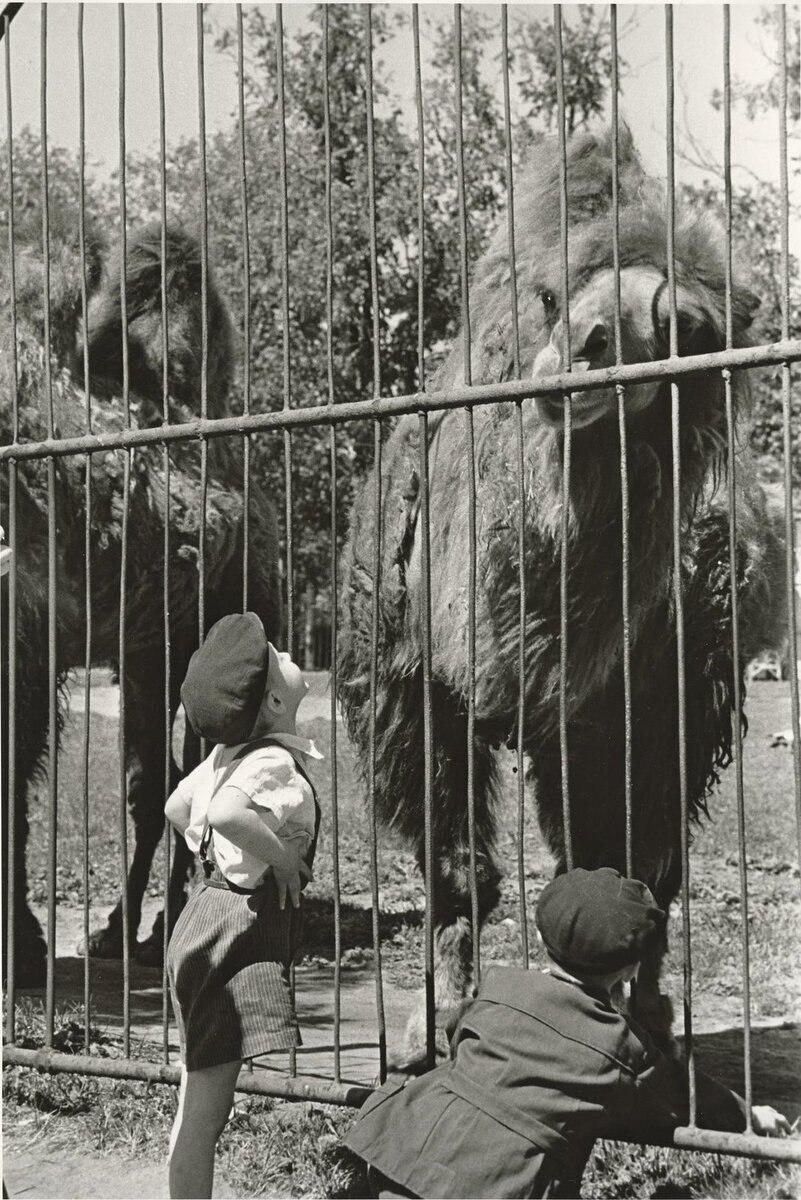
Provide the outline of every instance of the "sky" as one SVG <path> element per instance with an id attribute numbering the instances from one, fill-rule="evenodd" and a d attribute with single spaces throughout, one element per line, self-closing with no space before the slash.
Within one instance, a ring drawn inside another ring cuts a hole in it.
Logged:
<path id="1" fill-rule="evenodd" d="M 723 80 L 723 17 L 721 4 L 674 4 L 674 48 L 676 68 L 676 141 L 681 148 L 687 128 L 709 157 L 720 162 L 723 156 L 723 115 L 712 108 L 708 98 Z M 665 18 L 663 5 L 639 4 L 618 6 L 621 54 L 628 64 L 620 107 L 649 170 L 665 175 Z M 87 155 L 100 174 L 110 173 L 118 164 L 118 5 L 110 3 L 85 4 L 84 31 Z M 126 139 L 130 154 L 158 147 L 158 104 L 156 11 L 153 3 L 130 3 L 124 5 L 126 50 Z M 169 3 L 163 5 L 167 141 L 198 135 L 196 5 Z M 78 146 L 77 3 L 47 4 L 47 120 L 50 145 Z M 11 33 L 11 65 L 14 132 L 27 125 L 40 129 L 41 42 L 41 5 L 26 2 L 14 20 Z M 733 114 L 733 164 L 769 181 L 779 179 L 779 134 L 776 114 L 751 123 L 736 110 Z M 755 83 L 767 78 L 771 69 L 767 56 L 774 51 L 754 22 L 761 9 L 748 3 L 731 4 L 731 76 Z M 229 125 L 237 103 L 235 62 L 215 51 L 209 37 L 205 38 L 206 120 L 208 135 Z M 376 56 L 384 59 L 413 120 L 412 32 L 407 28 Z M 498 35 L 487 44 L 488 73 L 501 87 L 497 67 L 492 65 L 500 50 L 500 6 L 477 5 L 496 25 Z M 284 4 L 285 38 L 307 26 L 311 4 Z M 552 19 L 552 6 L 510 5 L 510 24 L 532 17 Z M 214 25 L 235 29 L 235 7 L 227 3 L 205 6 Z M 424 26 L 427 13 L 452 19 L 452 5 L 421 5 Z M 679 159 L 676 180 L 694 181 L 699 172 Z M 576 6 L 564 5 L 564 19 L 571 20 Z M 5 61 L 0 68 L 5 91 Z M 264 6 L 271 17 L 275 6 Z"/>

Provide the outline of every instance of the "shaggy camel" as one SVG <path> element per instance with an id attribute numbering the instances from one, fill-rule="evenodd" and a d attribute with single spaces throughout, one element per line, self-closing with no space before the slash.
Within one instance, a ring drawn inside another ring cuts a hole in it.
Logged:
<path id="1" fill-rule="evenodd" d="M 496 760 L 493 746 L 517 740 L 519 620 L 518 529 L 525 522 L 525 701 L 523 741 L 541 828 L 559 871 L 565 870 L 559 725 L 561 532 L 564 413 L 562 398 L 542 397 L 524 405 L 525 472 L 523 513 L 519 506 L 513 409 L 510 404 L 476 408 L 477 548 L 474 781 L 479 922 L 483 922 L 498 900 L 500 873 L 494 857 Z M 568 614 L 566 693 L 570 824 L 575 865 L 625 867 L 621 470 L 616 391 L 610 388 L 572 394 L 572 465 L 567 522 Z M 676 644 L 673 592 L 671 406 L 669 383 L 643 383 L 626 387 L 633 734 L 633 864 L 664 908 L 677 895 L 681 877 Z M 468 615 L 468 462 L 464 413 L 451 411 L 431 419 L 429 428 L 434 764 L 434 853 L 435 987 L 438 1028 L 447 1029 L 471 985 L 472 944 L 467 803 Z M 726 497 L 726 430 L 722 378 L 712 372 L 684 377 L 679 381 L 683 598 L 685 611 L 688 799 L 692 818 L 698 818 L 730 757 L 734 724 Z M 384 450 L 379 654 L 376 705 L 376 799 L 380 817 L 410 840 L 424 869 L 422 650 L 423 640 L 418 420 L 401 419 Z M 611 136 L 576 136 L 568 150 L 570 350 L 574 372 L 615 362 Z M 544 143 L 517 187 L 515 224 L 522 374 L 530 378 L 564 371 L 560 247 L 559 159 L 554 143 Z M 623 361 L 631 363 L 668 357 L 669 330 L 665 192 L 645 177 L 629 136 L 621 134 L 620 277 Z M 370 735 L 369 676 L 374 529 L 373 482 L 370 478 L 354 507 L 344 569 L 339 693 L 349 730 L 367 769 Z M 724 347 L 724 257 L 721 233 L 708 218 L 680 210 L 675 233 L 679 354 L 696 354 Z M 769 587 L 781 553 L 740 431 L 738 462 L 738 561 L 744 658 L 772 638 L 782 600 Z M 471 290 L 472 382 L 506 381 L 514 374 L 507 230 L 502 227 L 477 267 Z M 671 1007 L 658 990 L 663 944 L 642 972 L 638 1015 L 668 1045 Z M 743 346 L 757 301 L 737 283 L 733 303 L 734 344 Z M 463 348 L 458 341 L 433 384 L 447 389 L 463 382 Z M 413 1017 L 400 1065 L 417 1066 L 424 1060 L 423 1022 Z M 733 379 L 739 427 L 745 420 L 747 385 L 741 373 Z"/>
<path id="2" fill-rule="evenodd" d="M 130 940 L 142 962 L 161 962 L 164 923 L 160 915 L 148 940 L 136 947 L 142 900 L 155 850 L 162 835 L 165 773 L 163 562 L 165 474 L 162 448 L 150 445 L 131 452 L 128 534 L 124 688 L 127 790 L 136 836 L 127 887 Z M 24 987 L 44 982 L 45 950 L 42 932 L 27 903 L 26 845 L 28 834 L 27 791 L 30 780 L 45 766 L 48 731 L 47 467 L 40 459 L 19 464 L 15 532 L 4 514 L 3 523 L 15 540 L 17 581 L 16 794 L 16 849 L 12 872 L 7 871 L 7 724 L 3 722 L 4 873 L 15 889 L 16 982 Z M 170 720 L 178 708 L 180 683 L 198 640 L 198 554 L 201 502 L 201 452 L 198 442 L 173 444 L 170 450 L 169 567 L 170 649 Z M 136 428 L 162 422 L 161 227 L 154 224 L 133 235 L 128 243 L 126 283 L 131 422 Z M 86 432 L 80 325 L 81 277 L 74 214 L 64 214 L 51 221 L 50 276 L 53 408 L 57 435 L 68 436 Z M 242 606 L 243 576 L 242 452 L 240 439 L 209 441 L 205 547 L 205 625 Z M 92 656 L 98 664 L 118 659 L 124 451 L 109 451 L 93 457 L 91 513 Z M 177 423 L 199 413 L 201 380 L 201 261 L 195 238 L 170 228 L 167 241 L 169 420 Z M 56 457 L 58 680 L 63 685 L 69 668 L 85 661 L 85 458 Z M 126 425 L 122 391 L 122 333 L 119 252 L 109 255 L 105 268 L 95 239 L 88 246 L 90 399 L 93 432 L 119 431 Z M 20 440 L 40 440 L 48 434 L 43 338 L 43 266 L 39 223 L 33 218 L 19 222 L 16 262 L 17 340 Z M 255 485 L 251 489 L 248 606 L 259 613 L 272 637 L 279 635 L 281 618 L 275 517 Z M 227 309 L 212 279 L 208 291 L 209 352 L 207 374 L 209 416 L 225 415 L 233 367 L 232 334 Z M 9 288 L 4 286 L 2 348 L 0 359 L 0 440 L 11 442 L 13 390 Z M 105 957 L 122 956 L 122 902 L 90 939 L 89 953 Z M 180 911 L 191 858 L 181 838 L 177 838 L 168 891 L 172 921 Z M 2 508 L 7 514 L 9 470 L 2 471 Z M 3 595 L 3 645 L 8 646 L 8 603 Z M 3 664 L 3 710 L 7 712 L 7 664 Z M 59 701 L 59 732 L 64 718 L 64 690 Z M 173 761 L 171 787 L 180 774 Z M 116 825 L 107 838 L 116 843 Z"/>

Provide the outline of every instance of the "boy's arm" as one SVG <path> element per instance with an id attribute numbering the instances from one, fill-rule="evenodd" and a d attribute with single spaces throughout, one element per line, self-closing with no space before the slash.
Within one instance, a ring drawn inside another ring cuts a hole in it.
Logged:
<path id="1" fill-rule="evenodd" d="M 689 1120 L 689 1092 L 688 1073 L 685 1063 L 667 1059 L 655 1050 L 657 1057 L 646 1071 L 638 1077 L 634 1100 L 636 1111 L 634 1118 L 637 1124 L 659 1124 L 671 1127 L 687 1124 Z M 730 1132 L 744 1132 L 746 1127 L 747 1106 L 740 1095 L 703 1071 L 696 1069 L 696 1120 L 699 1127 Z M 781 1136 L 791 1133 L 790 1125 L 785 1116 L 770 1106 L 752 1106 L 751 1114 L 753 1131 L 758 1135 Z"/>
<path id="2" fill-rule="evenodd" d="M 191 814 L 191 792 L 183 786 L 186 781 L 182 781 L 165 802 L 165 815 L 175 829 L 183 836 L 190 822 Z"/>
<path id="3" fill-rule="evenodd" d="M 644 1031 L 637 1029 L 634 1035 L 640 1044 L 639 1065 L 635 1071 L 634 1086 L 624 1088 L 626 1113 L 621 1117 L 625 1123 L 643 1126 L 674 1128 L 689 1122 L 689 1084 L 686 1064 L 683 1060 L 667 1059 Z M 696 1119 L 700 1127 L 741 1133 L 746 1127 L 746 1105 L 738 1094 L 700 1070 L 696 1069 Z"/>
<path id="4" fill-rule="evenodd" d="M 207 773 L 209 760 L 206 759 L 195 767 L 189 774 L 179 781 L 178 785 L 168 798 L 165 804 L 165 816 L 179 833 L 184 836 L 191 820 L 191 811 L 192 799 L 196 788 L 203 785 L 204 777 Z M 196 850 L 198 847 L 189 847 Z"/>
<path id="5" fill-rule="evenodd" d="M 209 825 L 227 839 L 273 869 L 279 892 L 279 904 L 283 909 L 287 890 L 294 908 L 298 906 L 301 880 L 312 879 L 312 873 L 303 859 L 306 843 L 299 840 L 282 841 L 270 827 L 269 823 L 278 824 L 275 816 L 263 807 L 255 805 L 247 795 L 234 786 L 222 787 L 211 800 L 207 815 Z"/>

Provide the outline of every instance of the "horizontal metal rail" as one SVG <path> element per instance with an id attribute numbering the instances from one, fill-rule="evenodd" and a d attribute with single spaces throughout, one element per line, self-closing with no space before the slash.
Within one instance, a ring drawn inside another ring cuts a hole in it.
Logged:
<path id="1" fill-rule="evenodd" d="M 25 1049 L 5 1044 L 3 1048 L 3 1066 L 21 1066 L 55 1074 L 68 1073 L 115 1079 L 180 1085 L 181 1069 L 179 1064 L 172 1065 L 144 1062 L 129 1058 L 108 1058 L 89 1055 L 76 1055 L 44 1050 Z M 286 1076 L 258 1070 L 251 1072 L 243 1069 L 237 1084 L 238 1092 L 295 1100 L 301 1100 L 360 1107 L 372 1093 L 372 1089 L 366 1086 L 331 1082 L 316 1077 Z"/>
<path id="2" fill-rule="evenodd" d="M 128 1058 L 103 1058 L 86 1055 L 75 1055 L 46 1050 L 33 1050 L 6 1044 L 3 1048 L 3 1065 L 26 1067 L 53 1074 L 70 1073 L 106 1078 L 178 1085 L 180 1081 L 180 1066 L 142 1062 Z M 719 1153 L 791 1163 L 801 1163 L 801 1138 L 776 1139 L 750 1134 L 737 1134 L 686 1126 L 677 1128 L 663 1137 L 656 1135 L 641 1138 L 616 1134 L 612 1140 L 641 1145 L 657 1145 L 681 1149 Z M 356 1108 L 361 1107 L 373 1092 L 372 1088 L 358 1084 L 336 1083 L 309 1076 L 288 1077 L 261 1070 L 252 1072 L 242 1071 L 237 1084 L 237 1091 L 247 1094 L 341 1105 Z"/>
<path id="3" fill-rule="evenodd" d="M 324 426 L 379 417 L 477 406 L 506 401 L 518 401 L 534 397 L 592 390 L 612 385 L 673 379 L 707 371 L 782 365 L 801 361 L 801 339 L 791 339 L 760 346 L 735 349 L 694 356 L 665 358 L 654 362 L 614 366 L 601 370 L 553 375 L 540 379 L 516 380 L 495 384 L 457 387 L 452 389 L 340 403 L 332 407 L 328 403 L 301 408 L 218 418 L 199 418 L 177 424 L 63 438 L 49 438 L 38 442 L 16 443 L 0 447 L 0 460 L 18 461 L 79 453 L 89 453 L 233 434 L 254 433 L 297 426 Z"/>

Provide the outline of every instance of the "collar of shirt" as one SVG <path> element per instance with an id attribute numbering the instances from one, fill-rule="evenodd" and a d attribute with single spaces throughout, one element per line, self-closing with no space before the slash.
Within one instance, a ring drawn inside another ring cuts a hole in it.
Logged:
<path id="1" fill-rule="evenodd" d="M 268 736 L 291 750 L 295 750 L 303 754 L 312 759 L 319 760 L 323 760 L 324 756 L 319 751 L 312 740 L 287 733 L 281 732 L 276 732 L 266 735 Z"/>

